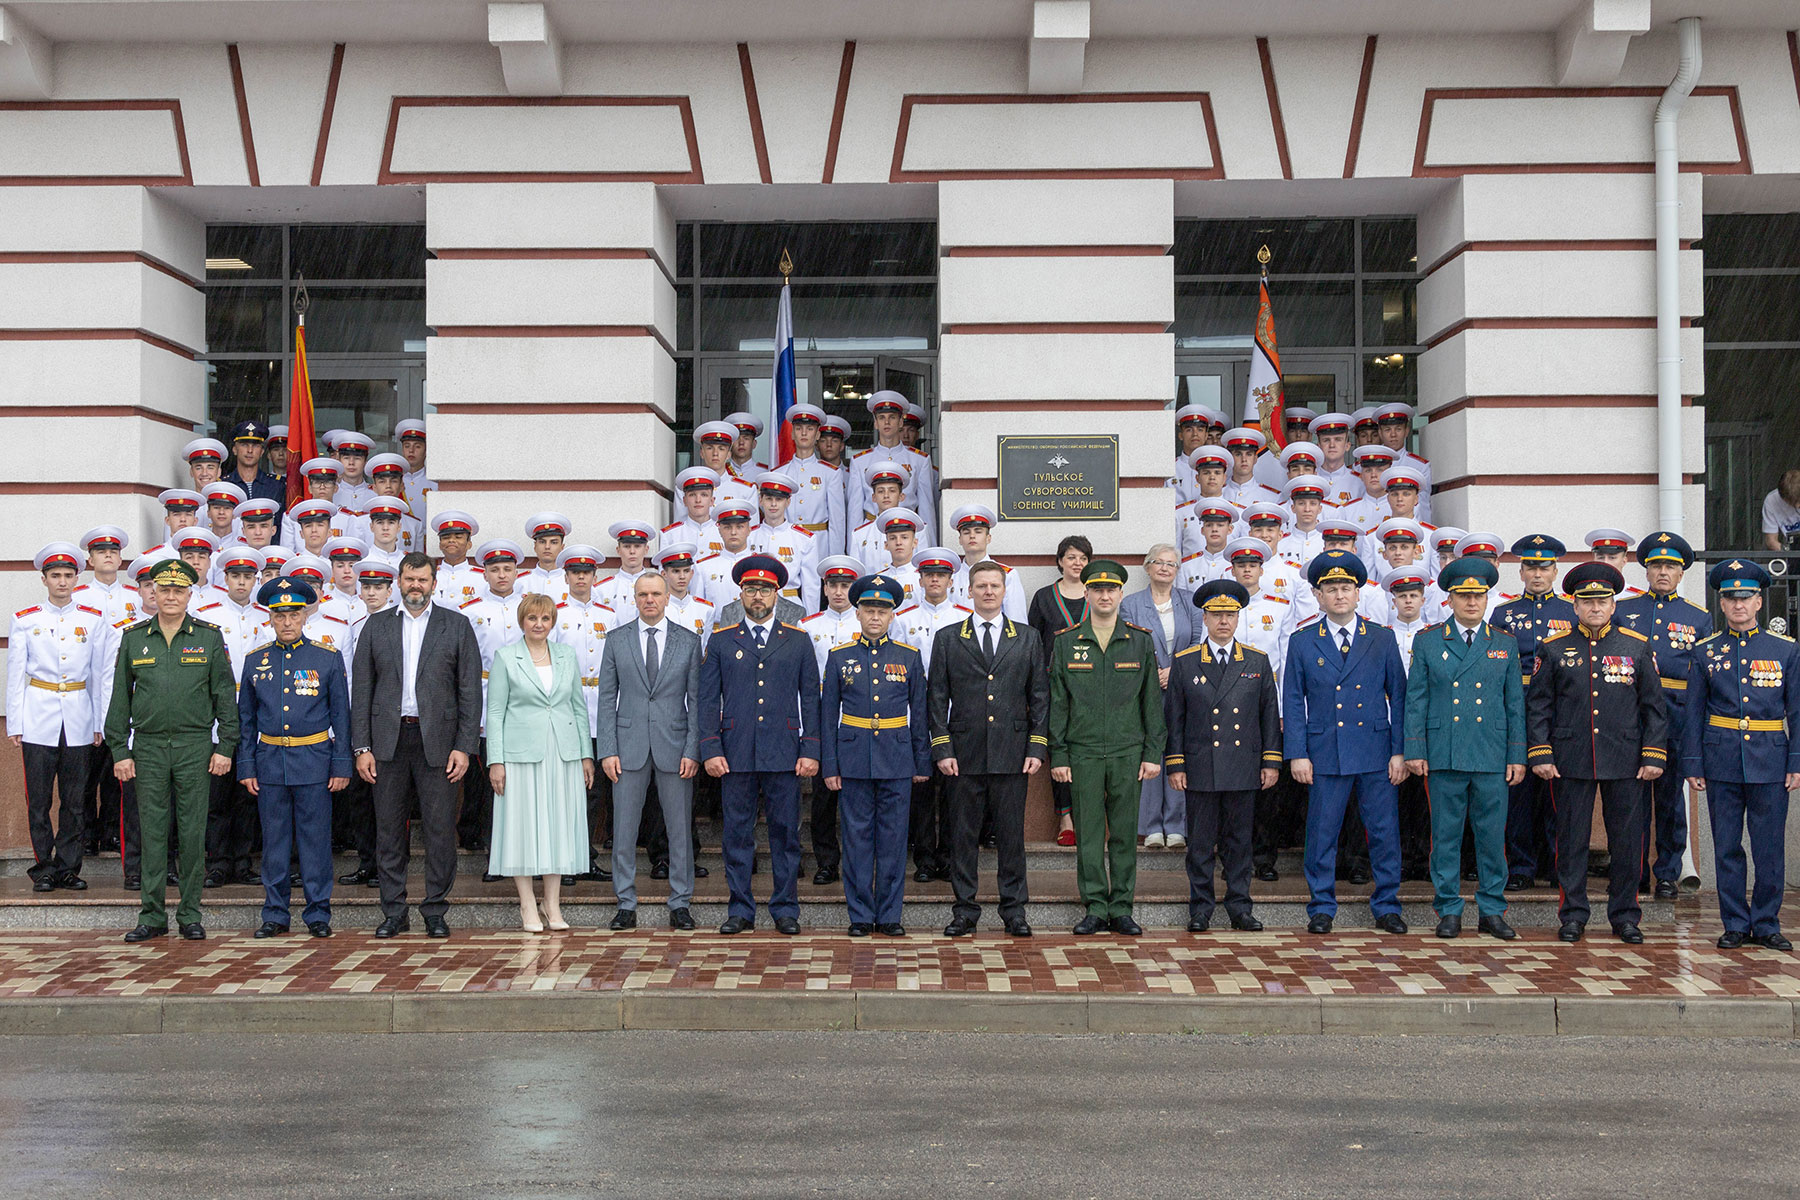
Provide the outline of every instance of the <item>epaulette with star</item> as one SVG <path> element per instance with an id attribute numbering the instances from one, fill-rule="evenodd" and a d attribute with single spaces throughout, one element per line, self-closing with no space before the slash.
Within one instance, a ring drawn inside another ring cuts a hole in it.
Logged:
<path id="1" fill-rule="evenodd" d="M 857 644 L 857 640 L 854 638 L 849 641 L 835 645 L 830 649 L 833 651 L 852 647 Z"/>
<path id="2" fill-rule="evenodd" d="M 1617 631 L 1642 642 L 1648 642 L 1649 638 L 1645 635 L 1634 630 L 1623 626 L 1615 626 Z"/>
<path id="3" fill-rule="evenodd" d="M 1204 643 L 1192 645 L 1175 653 L 1174 657 L 1178 658 L 1195 653 L 1204 648 Z"/>

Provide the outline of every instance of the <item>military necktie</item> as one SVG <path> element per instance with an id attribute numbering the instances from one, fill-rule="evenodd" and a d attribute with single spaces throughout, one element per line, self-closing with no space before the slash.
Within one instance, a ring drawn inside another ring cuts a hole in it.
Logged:
<path id="1" fill-rule="evenodd" d="M 987 660 L 991 663 L 995 653 L 994 630 L 993 622 L 983 622 L 983 651 Z"/>
<path id="2" fill-rule="evenodd" d="M 1351 646 L 1350 634 L 1348 628 L 1340 628 L 1339 634 L 1341 643 L 1341 653 L 1345 655 L 1349 653 Z"/>
<path id="3" fill-rule="evenodd" d="M 765 634 L 763 629 L 759 626 L 752 626 L 752 632 L 753 640 L 757 649 L 760 651 L 765 647 Z"/>
<path id="4" fill-rule="evenodd" d="M 1473 629 L 1464 629 L 1465 639 L 1465 645 L 1472 648 L 1473 633 Z"/>

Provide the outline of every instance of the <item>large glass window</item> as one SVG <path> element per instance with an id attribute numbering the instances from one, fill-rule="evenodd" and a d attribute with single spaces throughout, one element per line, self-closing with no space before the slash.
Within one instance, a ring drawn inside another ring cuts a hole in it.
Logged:
<path id="1" fill-rule="evenodd" d="M 780 263 L 784 250 L 792 261 L 792 304 L 800 398 L 851 421 L 853 449 L 871 441 L 864 400 L 871 391 L 885 387 L 900 390 L 935 416 L 935 365 L 938 327 L 936 226 L 931 222 L 855 221 L 808 223 L 684 224 L 678 227 L 676 266 L 677 451 L 683 465 L 691 459 L 691 432 L 695 424 L 743 407 L 768 419 L 775 321 L 782 282 Z M 764 439 L 763 458 L 772 453 L 773 431 Z"/>
<path id="2" fill-rule="evenodd" d="M 226 435 L 236 423 L 249 417 L 281 424 L 291 388 L 295 297 L 303 286 L 308 297 L 307 344 L 319 429 L 341 425 L 387 440 L 397 420 L 422 414 L 425 341 L 425 232 L 421 225 L 300 225 L 296 226 L 216 226 L 208 228 L 205 281 L 209 422 L 215 434 Z"/>
<path id="3" fill-rule="evenodd" d="M 1260 273 L 1258 251 L 1268 246 L 1271 305 L 1291 403 L 1306 403 L 1320 412 L 1333 405 L 1347 410 L 1390 401 L 1416 403 L 1417 291 L 1416 219 L 1411 216 L 1343 219 L 1178 220 L 1175 231 L 1177 404 L 1208 403 L 1242 419 Z"/>
<path id="4" fill-rule="evenodd" d="M 1703 225 L 1704 284 L 1705 404 L 1706 435 L 1707 545 L 1713 549 L 1752 550 L 1765 548 L 1760 515 L 1764 498 L 1786 470 L 1800 467 L 1791 434 L 1800 418 L 1800 310 L 1800 214 L 1708 214 Z"/>

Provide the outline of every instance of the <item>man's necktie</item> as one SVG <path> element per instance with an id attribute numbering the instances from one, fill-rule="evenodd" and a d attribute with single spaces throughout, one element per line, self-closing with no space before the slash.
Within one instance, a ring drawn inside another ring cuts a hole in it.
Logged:
<path id="1" fill-rule="evenodd" d="M 1471 629 L 1464 629 L 1465 639 L 1465 645 L 1472 648 L 1473 630 Z"/>
<path id="2" fill-rule="evenodd" d="M 994 627 L 992 622 L 983 622 L 983 651 L 987 660 L 991 662 L 995 654 Z"/>
<path id="3" fill-rule="evenodd" d="M 646 655 L 646 673 L 649 684 L 653 689 L 656 682 L 659 666 L 659 660 L 658 645 L 656 637 L 658 630 L 652 626 L 645 630 L 647 636 Z"/>
<path id="4" fill-rule="evenodd" d="M 765 637 L 764 630 L 759 626 L 753 626 L 752 631 L 753 640 L 757 649 L 760 650 L 764 648 L 765 644 L 764 637 Z"/>
<path id="5" fill-rule="evenodd" d="M 1351 642 L 1350 634 L 1347 627 L 1339 630 L 1341 654 L 1346 655 L 1350 652 Z"/>

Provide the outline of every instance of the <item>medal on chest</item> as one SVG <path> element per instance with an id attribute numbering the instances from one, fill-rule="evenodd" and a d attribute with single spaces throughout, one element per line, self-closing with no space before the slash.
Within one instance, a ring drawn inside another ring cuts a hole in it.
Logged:
<path id="1" fill-rule="evenodd" d="M 1602 679 L 1606 683 L 1625 684 L 1633 683 L 1635 679 L 1635 661 L 1628 656 L 1603 655 L 1600 662 Z"/>
<path id="2" fill-rule="evenodd" d="M 1774 660 L 1751 660 L 1748 666 L 1748 671 L 1752 685 L 1772 687 L 1780 686 L 1782 682 L 1782 664 Z"/>

